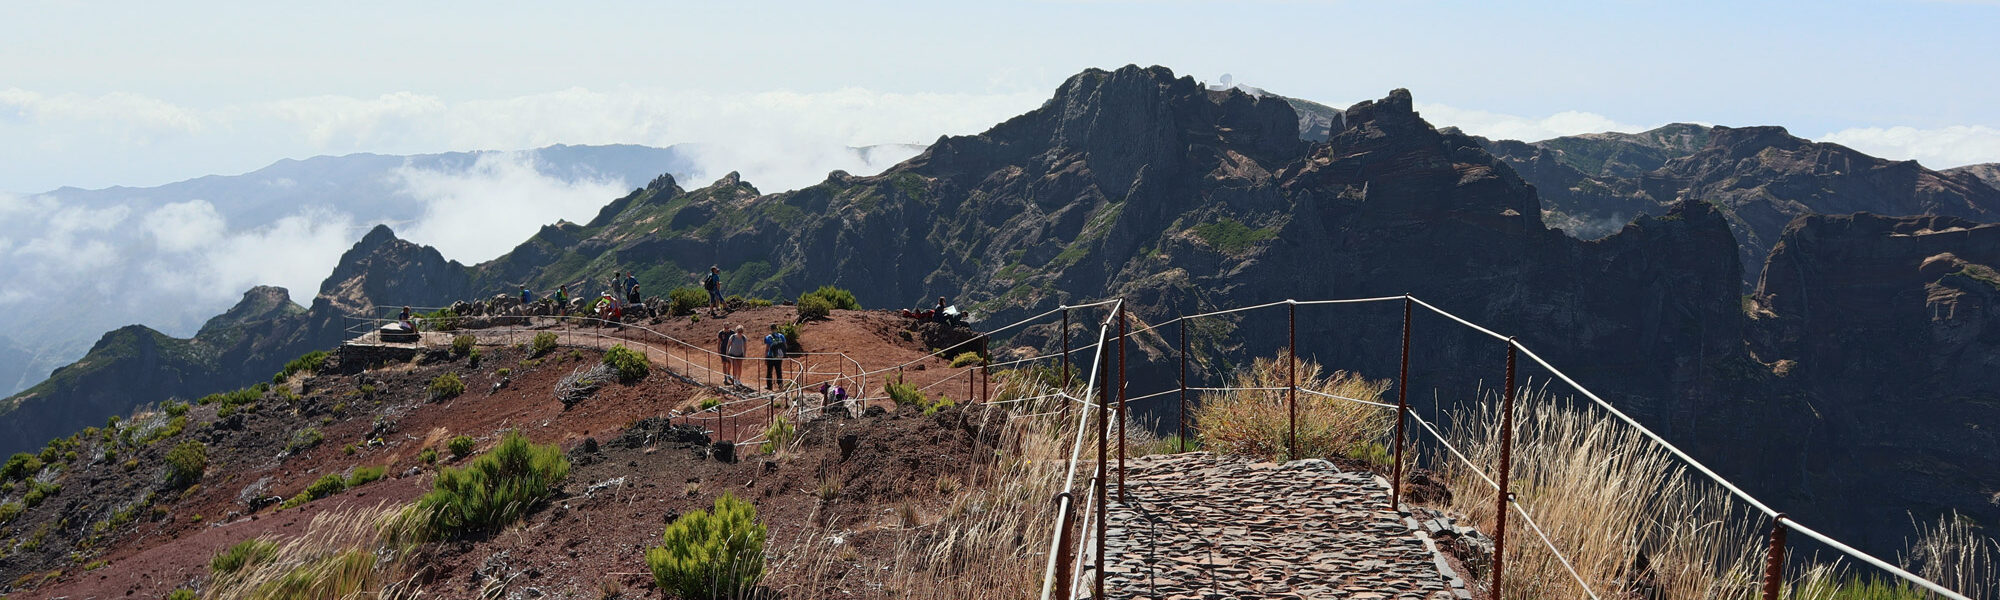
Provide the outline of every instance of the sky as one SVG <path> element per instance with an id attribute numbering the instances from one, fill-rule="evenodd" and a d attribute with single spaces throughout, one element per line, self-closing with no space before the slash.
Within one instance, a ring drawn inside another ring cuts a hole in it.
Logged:
<path id="1" fill-rule="evenodd" d="M 61 187 L 149 186 L 203 175 L 245 173 L 280 159 L 363 152 L 396 154 L 570 144 L 713 142 L 767 148 L 820 144 L 928 143 L 941 134 L 970 134 L 1040 104 L 1065 77 L 1085 68 L 1159 64 L 1210 82 L 1227 72 L 1241 83 L 1341 107 L 1409 87 L 1430 120 L 1485 135 L 1525 139 L 1687 121 L 1731 125 L 1783 125 L 1797 134 L 1938 167 L 2000 160 L 1999 3 L 1874 1 L 1767 3 L 1595 1 L 1574 3 L 1125 1 L 933 3 L 393 2 L 287 3 L 0 0 L 0 191 L 29 194 Z"/>

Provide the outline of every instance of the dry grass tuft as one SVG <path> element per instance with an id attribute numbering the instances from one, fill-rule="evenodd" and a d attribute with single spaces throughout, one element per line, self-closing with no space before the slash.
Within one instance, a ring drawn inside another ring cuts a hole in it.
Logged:
<path id="1" fill-rule="evenodd" d="M 1221 453 L 1253 456 L 1269 460 L 1336 457 L 1371 458 L 1380 455 L 1394 421 L 1394 410 L 1307 393 L 1303 389 L 1348 398 L 1380 402 L 1389 381 L 1368 381 L 1345 371 L 1323 372 L 1321 366 L 1311 360 L 1297 361 L 1297 379 L 1301 391 L 1297 396 L 1298 457 L 1289 456 L 1288 438 L 1290 423 L 1288 390 L 1205 392 L 1191 417 L 1204 449 Z M 1284 388 L 1291 384 L 1287 360 L 1281 356 L 1255 359 L 1249 367 L 1239 373 L 1227 386 L 1241 388 Z"/>
<path id="2" fill-rule="evenodd" d="M 217 578 L 206 597 L 219 600 L 250 599 L 325 598 L 365 597 L 391 599 L 415 598 L 422 593 L 413 586 L 412 552 L 423 537 L 413 526 L 418 521 L 409 517 L 405 506 L 379 507 L 371 509 L 329 512 L 315 516 L 304 535 L 284 541 L 268 560 L 246 565 L 233 575 Z"/>

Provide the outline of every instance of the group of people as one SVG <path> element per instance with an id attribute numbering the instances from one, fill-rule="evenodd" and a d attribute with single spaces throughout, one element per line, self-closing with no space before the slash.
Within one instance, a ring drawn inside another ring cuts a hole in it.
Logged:
<path id="1" fill-rule="evenodd" d="M 749 386 L 743 380 L 742 363 L 747 355 L 748 343 L 741 324 L 731 327 L 727 326 L 720 330 L 717 336 L 717 352 L 722 355 L 726 384 Z M 780 331 L 776 323 L 770 323 L 768 334 L 763 337 L 763 357 L 765 366 L 762 382 L 765 390 L 778 390 L 783 384 L 783 365 L 787 355 L 788 337 Z"/>

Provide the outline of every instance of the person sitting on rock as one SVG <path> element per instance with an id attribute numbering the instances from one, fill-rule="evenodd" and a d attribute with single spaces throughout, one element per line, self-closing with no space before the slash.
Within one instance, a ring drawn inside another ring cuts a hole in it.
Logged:
<path id="1" fill-rule="evenodd" d="M 533 296 L 531 290 L 525 285 L 520 290 L 521 303 L 524 307 L 533 303 Z"/>
<path id="2" fill-rule="evenodd" d="M 399 323 L 403 330 L 408 331 L 414 330 L 411 308 L 405 305 L 402 309 L 398 318 Z"/>
<path id="3" fill-rule="evenodd" d="M 637 304 L 641 302 L 639 294 L 639 284 L 636 278 L 636 272 L 629 272 L 626 277 L 621 288 L 625 293 L 628 304 Z"/>

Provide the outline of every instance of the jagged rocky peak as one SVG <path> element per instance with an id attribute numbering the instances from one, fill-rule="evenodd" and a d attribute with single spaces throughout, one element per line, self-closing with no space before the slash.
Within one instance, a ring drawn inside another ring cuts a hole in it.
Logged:
<path id="1" fill-rule="evenodd" d="M 342 256 L 330 275 L 323 282 L 315 303 L 328 302 L 332 308 L 351 313 L 364 312 L 374 305 L 436 305 L 441 299 L 466 298 L 470 285 L 470 275 L 461 263 L 448 260 L 434 247 L 420 245 L 398 238 L 387 225 L 378 225 Z"/>
<path id="2" fill-rule="evenodd" d="M 292 301 L 286 288 L 275 286 L 255 286 L 245 292 L 241 300 L 225 312 L 210 319 L 204 324 L 197 336 L 225 327 L 304 313 L 305 309 Z"/>

